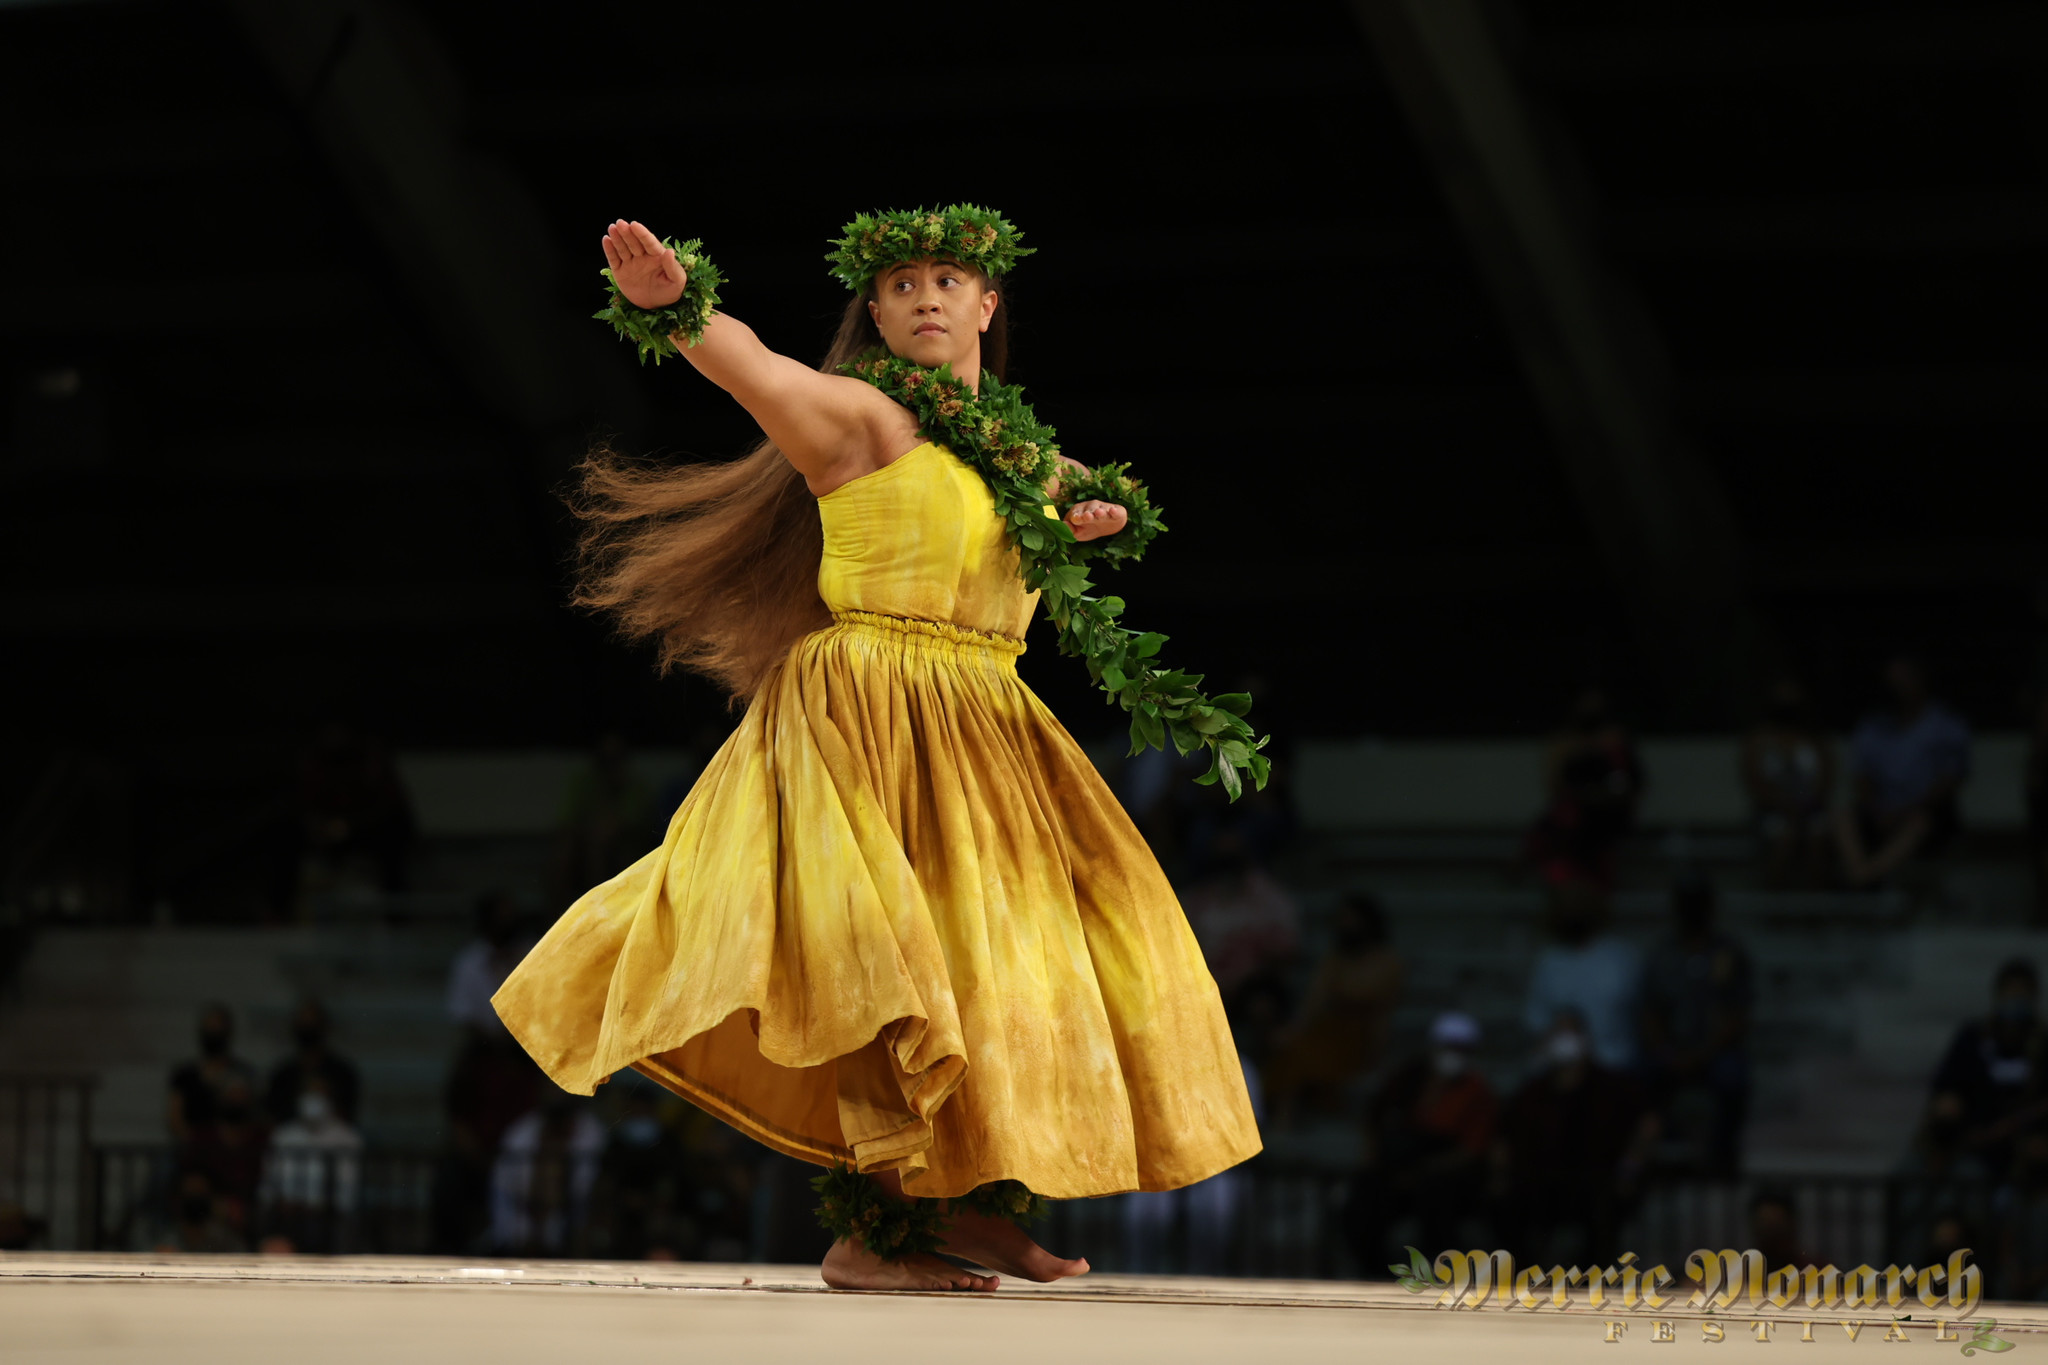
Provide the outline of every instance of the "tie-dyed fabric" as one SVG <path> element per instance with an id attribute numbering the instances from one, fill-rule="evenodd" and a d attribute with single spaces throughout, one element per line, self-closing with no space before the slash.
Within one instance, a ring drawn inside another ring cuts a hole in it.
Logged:
<path id="1" fill-rule="evenodd" d="M 558 1085 L 586 1095 L 617 1069 L 634 1067 L 772 1148 L 817 1163 L 900 1170 L 909 1193 L 945 1197 L 1008 1178 L 1055 1199 L 1182 1187 L 1245 1160 L 1261 1147 L 1219 995 L 1169 884 L 1132 823 L 1073 739 L 1016 674 L 1032 609 L 983 481 L 942 446 L 927 444 L 819 499 L 825 544 L 818 585 L 836 623 L 795 644 L 674 816 L 661 846 L 574 903 L 494 997 L 503 1020 Z"/>

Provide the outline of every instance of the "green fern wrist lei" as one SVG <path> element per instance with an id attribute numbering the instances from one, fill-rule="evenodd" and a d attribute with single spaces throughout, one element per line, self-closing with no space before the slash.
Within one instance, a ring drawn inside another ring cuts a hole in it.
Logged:
<path id="1" fill-rule="evenodd" d="M 844 1167 L 834 1167 L 810 1182 L 821 1198 L 816 1214 L 820 1225 L 839 1239 L 856 1242 L 883 1260 L 900 1260 L 912 1255 L 936 1252 L 941 1243 L 944 1220 L 939 1200 L 917 1198 L 899 1200 L 890 1198 L 872 1177 Z"/>
<path id="2" fill-rule="evenodd" d="M 1094 595 L 1085 561 L 1095 556 L 1113 565 L 1137 557 L 1164 525 L 1125 465 L 1108 465 L 1062 488 L 1062 499 L 1115 501 L 1132 514 L 1124 532 L 1103 542 L 1079 543 L 1064 520 L 1047 514 L 1047 485 L 1058 470 L 1056 434 L 1038 421 L 1020 391 L 984 372 L 978 394 L 945 366 L 930 371 L 878 347 L 842 368 L 916 413 L 924 438 L 946 446 L 984 478 L 1018 558 L 1025 587 L 1039 592 L 1063 654 L 1082 657 L 1092 677 L 1131 717 L 1132 754 L 1171 743 L 1182 755 L 1205 751 L 1212 761 L 1200 784 L 1222 783 L 1232 800 L 1240 794 L 1245 775 L 1261 790 L 1270 774 L 1264 744 L 1244 718 L 1252 701 L 1244 692 L 1211 697 L 1201 690 L 1202 676 L 1165 669 L 1156 657 L 1167 636 L 1128 629 L 1117 621 L 1126 606 L 1120 597 Z"/>
<path id="3" fill-rule="evenodd" d="M 666 355 L 681 355 L 671 338 L 680 333 L 690 347 L 698 344 L 719 300 L 717 287 L 726 281 L 719 270 L 702 252 L 701 238 L 681 241 L 671 238 L 662 243 L 673 251 L 686 275 L 684 293 L 675 303 L 659 309 L 643 309 L 629 302 L 620 291 L 609 267 L 600 270 L 612 289 L 607 307 L 593 315 L 594 319 L 611 323 L 618 335 L 635 343 L 641 364 L 652 354 L 657 366 Z"/>
<path id="4" fill-rule="evenodd" d="M 1095 500 L 1122 506 L 1128 515 L 1126 526 L 1114 535 L 1090 542 L 1077 542 L 1073 552 L 1082 560 L 1097 558 L 1112 566 L 1138 561 L 1156 535 L 1168 529 L 1151 503 L 1144 483 L 1128 476 L 1129 463 L 1108 462 L 1097 466 L 1084 477 L 1064 467 L 1060 473 L 1057 506 L 1063 518 L 1077 504 Z"/>

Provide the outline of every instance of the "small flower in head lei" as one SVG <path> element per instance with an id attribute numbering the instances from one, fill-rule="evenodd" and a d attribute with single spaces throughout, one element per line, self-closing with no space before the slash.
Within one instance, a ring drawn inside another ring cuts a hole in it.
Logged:
<path id="1" fill-rule="evenodd" d="M 831 244 L 837 249 L 827 255 L 832 274 L 856 293 L 863 292 L 877 273 L 897 264 L 936 257 L 950 258 L 992 277 L 1005 275 L 1020 258 L 1036 250 L 1018 245 L 1022 235 L 1010 222 L 992 210 L 969 204 L 957 204 L 941 209 L 895 210 L 857 216 Z"/>

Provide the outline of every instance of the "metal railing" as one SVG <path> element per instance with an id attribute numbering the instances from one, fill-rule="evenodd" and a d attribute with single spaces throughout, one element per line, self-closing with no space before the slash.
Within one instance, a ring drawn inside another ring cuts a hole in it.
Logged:
<path id="1" fill-rule="evenodd" d="M 488 1202 L 489 1238 L 449 1245 L 444 1205 L 463 1170 L 445 1154 L 382 1150 L 268 1153 L 260 1176 L 237 1193 L 192 1184 L 190 1162 L 166 1145 L 97 1147 L 91 1154 L 90 1237 L 67 1244 L 111 1250 L 281 1248 L 343 1254 L 473 1253 L 585 1256 L 627 1255 L 613 1228 L 644 1192 L 623 1186 L 590 1155 L 501 1161 L 488 1173 L 470 1170 L 471 1191 Z M 1811 1175 L 1728 1182 L 1669 1181 L 1649 1187 L 1602 1232 L 1584 1228 L 1570 1254 L 1579 1263 L 1608 1260 L 1625 1250 L 1679 1272 L 1692 1249 L 1753 1246 L 1752 1202 L 1766 1185 L 1791 1204 L 1800 1253 L 1817 1263 L 1886 1265 L 1924 1259 L 1941 1219 L 1956 1219 L 1969 1231 L 1990 1283 L 2001 1286 L 2000 1258 L 2040 1259 L 2014 1242 L 2019 1213 L 1985 1182 L 1906 1176 Z M 1036 1236 L 1061 1254 L 1086 1254 L 1100 1270 L 1296 1278 L 1384 1277 L 1387 1258 L 1355 1245 L 1346 1215 L 1356 1175 L 1256 1162 L 1201 1185 L 1172 1193 L 1057 1202 Z M 1510 1209 L 1481 1203 L 1459 1225 L 1463 1249 L 1507 1247 L 1520 1258 L 1541 1258 L 1555 1247 L 1513 1246 L 1497 1234 L 1513 1222 Z M 746 1251 L 752 1259 L 790 1259 L 812 1249 L 765 1241 L 758 1229 Z M 1396 1241 L 1420 1235 L 1398 1221 L 1388 1229 Z"/>
<path id="2" fill-rule="evenodd" d="M 0 1251 L 11 1244 L 84 1246 L 92 1219 L 92 1182 L 89 1144 L 93 1080 L 84 1077 L 0 1074 Z"/>

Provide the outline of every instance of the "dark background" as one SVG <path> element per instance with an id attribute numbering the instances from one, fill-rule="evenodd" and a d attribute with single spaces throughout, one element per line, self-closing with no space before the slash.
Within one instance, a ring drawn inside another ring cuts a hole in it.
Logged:
<path id="1" fill-rule="evenodd" d="M 1873 701 L 1876 659 L 1903 643 L 1929 656 L 1941 690 L 1980 727 L 2016 728 L 2040 676 L 2048 575 L 2040 530 L 2048 136 L 2048 16 L 2031 4 L 1544 0 L 1478 9 L 1485 31 L 1445 57 L 1380 3 L 1025 7 L 670 6 L 630 13 L 546 4 L 252 4 L 67 3 L 0 6 L 0 354 L 10 401 L 0 464 L 11 788 L 65 747 L 124 750 L 170 790 L 250 754 L 287 752 L 321 716 L 343 716 L 403 747 L 582 743 L 608 727 L 643 745 L 677 741 L 721 713 L 708 685 L 652 677 L 650 659 L 564 607 L 571 531 L 555 493 L 587 443 L 723 458 L 751 440 L 745 415 L 681 363 L 641 370 L 597 322 L 600 228 L 619 214 L 705 241 L 731 279 L 727 305 L 791 355 L 821 353 L 842 296 L 820 257 L 854 210 L 966 199 L 998 206 L 1039 250 L 1015 278 L 1016 373 L 1074 456 L 1135 460 L 1173 530 L 1117 587 L 1182 667 L 1262 678 L 1262 719 L 1298 734 L 1513 734 L 1550 728 L 1582 683 L 1604 680 L 1643 729 L 1722 730 L 1745 721 L 1770 675 L 1799 671 L 1837 724 Z M 1079 668 L 1040 644 L 1024 666 L 1076 731 L 1098 729 Z M 1456 91 L 1497 58 L 1509 141 L 1460 125 Z"/>

